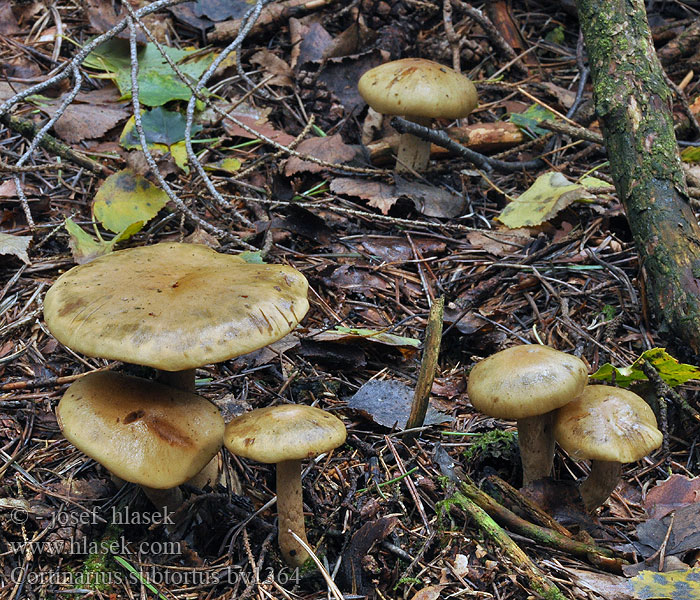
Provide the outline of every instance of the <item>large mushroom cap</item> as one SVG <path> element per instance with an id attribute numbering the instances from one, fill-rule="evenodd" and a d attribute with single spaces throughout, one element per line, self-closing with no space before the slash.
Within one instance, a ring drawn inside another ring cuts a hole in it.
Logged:
<path id="1" fill-rule="evenodd" d="M 168 371 L 185 370 L 228 359 L 259 349 L 279 339 L 291 331 L 308 310 L 307 281 L 301 273 L 288 266 L 247 263 L 239 257 L 221 254 L 203 245 L 172 243 L 164 243 L 151 246 L 121 250 L 73 268 L 61 276 L 45 295 L 44 318 L 53 335 L 69 348 L 89 355 L 149 366 Z"/>
<path id="2" fill-rule="evenodd" d="M 500 418 L 514 420 L 541 415 L 567 404 L 582 392 L 587 383 L 587 369 L 585 363 L 576 357 L 543 345 L 520 345 L 498 352 L 478 363 L 470 372 L 468 384 L 468 395 L 474 407 L 485 414 Z"/>
<path id="3" fill-rule="evenodd" d="M 70 386 L 57 406 L 57 418 L 64 435 L 74 446 L 124 480 L 157 489 L 168 489 L 181 484 L 197 474 L 213 457 L 220 448 L 225 425 L 216 407 L 200 396 L 143 379 L 110 372 L 88 374 Z"/>
<path id="4" fill-rule="evenodd" d="M 379 113 L 390 115 L 399 115 L 416 118 L 440 118 L 455 119 L 467 116 L 477 106 L 477 93 L 473 84 L 468 78 L 445 66 L 432 61 L 418 58 L 407 58 L 382 64 L 364 73 L 358 83 L 358 91 L 366 102 Z"/>
<path id="5" fill-rule="evenodd" d="M 347 433 L 343 422 L 332 414 L 317 408 L 303 405 L 282 405 L 256 409 L 232 420 L 226 427 L 224 443 L 233 454 L 264 463 L 277 463 L 289 460 L 300 460 L 313 457 L 333 449 L 344 443 Z"/>
<path id="6" fill-rule="evenodd" d="M 658 429 L 654 413 L 645 401 L 633 392 L 611 386 L 596 385 L 587 387 L 575 401 L 561 408 L 557 413 L 554 429 L 555 439 L 573 458 L 625 463 L 636 461 L 661 445 L 663 436 Z"/>

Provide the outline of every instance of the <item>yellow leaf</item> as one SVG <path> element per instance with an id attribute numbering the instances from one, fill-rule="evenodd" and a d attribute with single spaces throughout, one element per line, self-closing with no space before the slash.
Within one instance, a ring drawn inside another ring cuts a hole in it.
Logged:
<path id="1" fill-rule="evenodd" d="M 665 572 L 642 571 L 634 578 L 630 580 L 637 598 L 644 600 L 660 598 L 672 600 L 697 600 L 700 596 L 700 568 Z"/>
<path id="2" fill-rule="evenodd" d="M 147 222 L 154 217 L 165 205 L 168 199 L 167 194 L 131 169 L 125 169 L 112 175 L 105 180 L 97 192 L 93 204 L 93 208 L 95 216 L 105 228 L 115 233 L 121 233 L 137 222 Z"/>
<path id="3" fill-rule="evenodd" d="M 594 198 L 582 185 L 571 182 L 558 172 L 551 172 L 540 176 L 531 187 L 518 198 L 507 206 L 497 218 L 508 227 L 512 229 L 521 227 L 536 226 L 555 217 L 557 213 L 576 201 L 590 200 Z"/>

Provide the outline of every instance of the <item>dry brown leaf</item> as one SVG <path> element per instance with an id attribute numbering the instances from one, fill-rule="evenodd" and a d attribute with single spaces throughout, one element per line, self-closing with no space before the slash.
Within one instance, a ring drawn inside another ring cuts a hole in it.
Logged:
<path id="1" fill-rule="evenodd" d="M 0 198 L 16 198 L 17 194 L 16 187 L 12 179 L 7 179 L 0 184 Z M 37 188 L 29 184 L 22 184 L 22 188 L 27 196 L 35 194 L 38 192 Z"/>
<path id="2" fill-rule="evenodd" d="M 354 196 L 367 200 L 369 205 L 379 209 L 385 216 L 400 197 L 406 197 L 412 200 L 417 211 L 428 216 L 440 218 L 452 218 L 463 214 L 466 203 L 466 199 L 461 196 L 431 185 L 401 180 L 395 185 L 350 178 L 336 178 L 331 183 L 330 188 L 333 193 Z"/>
<path id="3" fill-rule="evenodd" d="M 362 241 L 361 244 L 365 251 L 377 257 L 386 262 L 404 262 L 411 259 L 417 258 L 414 254 L 412 247 L 406 239 L 397 237 L 380 236 L 382 237 L 370 237 Z M 422 257 L 439 255 L 445 252 L 447 246 L 444 242 L 428 238 L 412 238 L 413 244 Z"/>
<path id="4" fill-rule="evenodd" d="M 673 474 L 669 478 L 650 489 L 644 502 L 644 506 L 651 519 L 660 519 L 669 513 L 682 507 L 700 501 L 700 477 L 691 478 L 678 474 Z"/>
<path id="5" fill-rule="evenodd" d="M 331 182 L 330 189 L 333 193 L 358 197 L 368 201 L 369 205 L 379 209 L 385 215 L 388 213 L 392 206 L 396 203 L 400 196 L 396 193 L 395 186 L 383 183 L 350 178 L 336 178 Z"/>
<path id="6" fill-rule="evenodd" d="M 20 29 L 16 18 L 12 10 L 12 3 L 8 0 L 0 0 L 0 34 L 8 36 L 20 33 Z"/>
<path id="7" fill-rule="evenodd" d="M 362 22 L 355 22 L 333 40 L 331 44 L 323 51 L 323 58 L 336 58 L 353 55 L 363 51 L 373 44 L 377 36 L 376 32 L 370 29 Z"/>
<path id="8" fill-rule="evenodd" d="M 570 90 L 568 90 L 550 82 L 543 82 L 542 86 L 546 88 L 559 102 L 562 106 L 568 109 L 573 105 L 576 97 L 576 93 Z"/>
<path id="9" fill-rule="evenodd" d="M 286 146 L 294 141 L 294 137 L 274 127 L 266 120 L 270 110 L 263 110 L 255 108 L 245 104 L 241 104 L 229 112 L 224 106 L 224 111 L 253 130 L 278 143 Z M 224 119 L 224 128 L 228 135 L 242 137 L 248 139 L 256 139 L 256 136 L 250 133 L 238 125 L 228 119 Z"/>
<path id="10" fill-rule="evenodd" d="M 293 53 L 293 67 L 300 66 L 308 62 L 320 62 L 328 48 L 332 45 L 333 41 L 332 37 L 320 23 L 312 23 L 308 25 L 296 19 L 290 19 L 290 31 L 292 28 L 292 21 L 295 21 L 294 26 L 294 35 L 302 41 L 295 47 L 297 51 Z"/>
<path id="11" fill-rule="evenodd" d="M 357 268 L 348 265 L 344 265 L 339 268 L 335 269 L 329 277 L 324 278 L 324 283 L 330 287 L 342 290 L 347 293 L 359 293 L 364 295 L 369 298 L 374 297 L 377 290 L 386 291 L 390 288 L 386 281 L 377 275 L 373 274 L 369 269 Z"/>
<path id="12" fill-rule="evenodd" d="M 413 596 L 411 600 L 439 600 L 441 592 L 444 586 L 440 585 L 434 585 L 432 586 L 428 586 L 420 590 Z"/>
<path id="13" fill-rule="evenodd" d="M 410 198 L 413 202 L 417 211 L 429 217 L 442 218 L 453 218 L 464 214 L 466 206 L 466 198 L 462 196 L 432 185 L 403 180 L 399 180 L 396 185 L 396 194 Z"/>
<path id="14" fill-rule="evenodd" d="M 357 84 L 360 78 L 366 71 L 387 61 L 386 55 L 381 51 L 377 49 L 357 56 L 329 59 L 318 76 L 318 81 L 326 87 L 341 103 L 347 114 L 359 112 L 366 104 L 357 90 Z"/>
<path id="15" fill-rule="evenodd" d="M 124 16 L 123 11 L 118 14 L 115 11 L 115 5 L 109 0 L 85 0 L 84 5 L 92 32 L 99 34 L 103 33 L 115 26 Z M 148 40 L 144 32 L 139 27 L 136 34 L 138 43 L 145 44 Z M 129 39 L 129 30 L 125 29 L 115 36 L 122 39 Z"/>
<path id="16" fill-rule="evenodd" d="M 342 164 L 351 161 L 356 155 L 356 149 L 351 146 L 344 143 L 341 136 L 337 134 L 332 136 L 310 138 L 301 142 L 297 148 L 300 154 L 307 155 L 332 164 Z M 286 176 L 290 176 L 303 171 L 311 173 L 321 172 L 325 167 L 309 161 L 305 161 L 300 158 L 293 156 L 287 160 L 284 171 Z"/>
<path id="17" fill-rule="evenodd" d="M 474 249 L 481 249 L 495 256 L 501 257 L 510 255 L 517 252 L 532 239 L 528 232 L 518 230 L 506 232 L 499 231 L 479 232 L 474 231 L 467 234 L 467 239 Z"/>
<path id="18" fill-rule="evenodd" d="M 267 49 L 263 49 L 254 54 L 250 59 L 251 62 L 262 67 L 267 75 L 274 75 L 272 79 L 267 80 L 267 85 L 284 86 L 293 87 L 293 79 L 292 81 L 293 72 L 290 66 L 282 59 Z"/>
<path id="19" fill-rule="evenodd" d="M 126 109 L 122 107 L 101 105 L 73 104 L 66 108 L 64 113 L 54 126 L 55 133 L 62 139 L 71 144 L 75 144 L 87 139 L 98 139 L 108 131 L 127 119 L 129 115 Z M 43 109 L 50 114 L 55 113 L 55 108 Z"/>

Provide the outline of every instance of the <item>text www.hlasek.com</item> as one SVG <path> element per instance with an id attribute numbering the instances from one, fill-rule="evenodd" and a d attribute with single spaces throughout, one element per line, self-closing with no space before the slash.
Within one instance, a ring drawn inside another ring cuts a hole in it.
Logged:
<path id="1" fill-rule="evenodd" d="M 18 554 L 30 553 L 32 555 L 43 554 L 56 555 L 60 554 L 83 555 L 103 554 L 107 553 L 116 554 L 130 554 L 135 551 L 141 553 L 148 553 L 158 555 L 180 555 L 182 551 L 181 542 L 161 542 L 157 541 L 151 542 L 143 541 L 134 548 L 133 542 L 127 546 L 127 541 L 123 538 L 107 541 L 90 541 L 85 538 L 80 539 L 70 538 L 66 539 L 31 542 L 6 542 L 11 553 Z"/>

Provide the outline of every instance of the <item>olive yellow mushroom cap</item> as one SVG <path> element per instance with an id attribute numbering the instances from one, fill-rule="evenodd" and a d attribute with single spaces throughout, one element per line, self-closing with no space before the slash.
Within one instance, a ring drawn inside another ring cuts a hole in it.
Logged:
<path id="1" fill-rule="evenodd" d="M 576 400 L 558 410 L 554 427 L 555 439 L 574 459 L 629 463 L 640 459 L 661 445 L 663 437 L 662 433 L 658 430 L 655 416 L 652 410 L 642 398 L 630 391 L 610 386 L 595 385 L 587 387 Z"/>
<path id="2" fill-rule="evenodd" d="M 453 119 L 465 117 L 474 110 L 477 104 L 477 93 L 473 84 L 468 78 L 445 66 L 432 61 L 418 58 L 408 58 L 382 64 L 364 73 L 358 83 L 358 91 L 365 101 L 377 112 L 389 115 L 398 115 L 415 118 L 442 118 Z"/>
<path id="3" fill-rule="evenodd" d="M 115 475 L 125 480 L 155 489 L 168 489 L 181 484 L 197 474 L 214 456 L 221 446 L 225 424 L 216 407 L 200 396 L 143 379 L 110 372 L 88 374 L 70 386 L 57 407 L 58 423 L 66 439 L 81 451 L 101 464 Z"/>
<path id="4" fill-rule="evenodd" d="M 256 409 L 232 420 L 226 427 L 224 438 L 224 444 L 233 454 L 264 463 L 277 463 L 290 460 L 300 460 L 313 457 L 333 449 L 344 443 L 347 433 L 343 422 L 332 414 L 317 408 L 303 405 L 282 405 Z"/>
<path id="5" fill-rule="evenodd" d="M 585 363 L 576 357 L 543 345 L 520 345 L 498 352 L 479 362 L 470 372 L 467 391 L 473 406 L 485 414 L 499 418 L 517 420 L 544 414 L 569 403 L 582 392 L 587 383 L 587 369 Z"/>
<path id="6" fill-rule="evenodd" d="M 291 267 L 268 264 L 249 264 L 239 257 L 221 254 L 203 245 L 174 243 L 161 244 L 118 251 L 73 268 L 63 274 L 47 292 L 44 304 L 44 318 L 52 334 L 63 344 L 86 355 L 111 359 L 149 366 L 168 371 L 181 371 L 232 358 L 261 348 L 281 338 L 295 328 L 308 309 L 307 282 L 303 275 Z"/>

